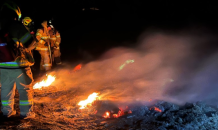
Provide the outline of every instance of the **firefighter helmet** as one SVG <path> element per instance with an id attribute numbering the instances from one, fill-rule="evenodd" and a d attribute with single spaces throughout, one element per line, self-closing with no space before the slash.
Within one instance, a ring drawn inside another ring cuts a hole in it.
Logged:
<path id="1" fill-rule="evenodd" d="M 28 26 L 32 21 L 33 20 L 29 17 L 25 17 L 23 20 L 23 24 L 26 26 Z"/>

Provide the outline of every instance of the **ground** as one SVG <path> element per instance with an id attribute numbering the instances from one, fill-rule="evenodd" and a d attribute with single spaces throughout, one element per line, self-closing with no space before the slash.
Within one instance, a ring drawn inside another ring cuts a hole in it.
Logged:
<path id="1" fill-rule="evenodd" d="M 48 87 L 45 87 L 41 89 L 34 89 L 34 112 L 37 114 L 35 118 L 27 120 L 23 120 L 19 119 L 19 95 L 17 91 L 15 97 L 15 108 L 17 111 L 17 115 L 9 119 L 0 122 L 0 129 L 5 130 L 9 129 L 40 130 L 88 130 L 92 129 L 97 130 L 141 130 L 145 129 L 148 130 L 159 129 L 163 130 L 172 129 L 178 130 L 183 129 L 200 129 L 204 130 L 217 128 L 217 124 L 218 114 L 217 107 L 209 107 L 200 102 L 187 104 L 184 106 L 179 106 L 175 104 L 163 101 L 153 101 L 153 104 L 148 105 L 136 104 L 136 101 L 130 101 L 131 97 L 139 99 L 139 97 L 143 98 L 143 102 L 152 97 L 156 97 L 160 91 L 161 90 L 154 87 L 147 87 L 146 90 L 141 93 L 142 89 L 135 87 L 144 86 L 144 79 L 135 79 L 131 81 L 125 79 L 126 74 L 121 77 L 122 72 L 112 75 L 119 67 L 115 66 L 113 69 L 115 63 L 106 68 L 108 60 L 103 60 L 90 63 L 86 65 L 82 65 L 82 69 L 74 72 L 74 69 L 66 66 L 61 69 L 57 69 L 49 74 L 57 76 L 55 82 Z M 99 92 L 107 98 L 96 100 L 93 104 L 86 109 L 80 110 L 78 105 L 79 101 L 87 99 L 88 95 L 94 92 Z M 123 101 L 126 100 L 132 103 L 132 105 L 125 107 L 132 112 L 122 111 L 124 115 L 117 118 L 104 118 L 103 115 L 107 111 L 118 113 L 119 110 L 122 105 L 114 102 L 119 101 Z M 131 64 L 128 64 L 123 71 L 130 71 Z M 45 77 L 36 78 L 35 83 L 45 79 Z M 138 83 L 134 86 L 130 83 Z M 108 74 L 104 77 L 105 71 Z M 99 68 L 104 68 L 103 71 Z"/>
<path id="2" fill-rule="evenodd" d="M 17 115 L 6 121 L 1 122 L 0 128 L 3 129 L 52 129 L 50 130 L 55 129 L 55 130 L 62 129 L 104 129 L 104 126 L 97 122 L 103 119 L 102 118 L 94 116 L 90 116 L 90 115 L 94 115 L 93 111 L 82 111 L 84 112 L 79 111 L 77 104 L 78 99 L 76 96 L 77 92 L 62 91 L 52 90 L 52 88 L 45 90 L 35 91 L 35 100 L 42 100 L 44 101 L 48 99 L 49 100 L 48 102 L 36 103 L 34 105 L 34 110 L 37 116 L 33 119 L 27 120 L 20 120 L 19 117 L 19 106 L 17 105 L 19 101 L 18 98 L 18 93 L 16 93 L 15 101 L 16 103 L 15 108 L 17 111 Z M 59 98 L 63 96 L 64 94 L 66 98 L 70 95 L 71 99 L 65 98 L 61 98 L 61 102 Z M 53 100 L 50 102 L 51 98 Z"/>

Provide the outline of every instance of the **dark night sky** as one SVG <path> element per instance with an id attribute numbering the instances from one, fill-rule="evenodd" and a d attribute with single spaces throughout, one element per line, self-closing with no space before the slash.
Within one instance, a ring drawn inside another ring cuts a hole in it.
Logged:
<path id="1" fill-rule="evenodd" d="M 75 22 L 80 20 L 77 18 L 88 18 L 88 16 L 83 12 L 82 14 L 82 7 L 87 9 L 91 7 L 96 7 L 100 9 L 99 12 L 95 11 L 95 13 L 89 14 L 89 18 L 93 17 L 93 15 L 99 14 L 98 17 L 99 19 L 107 17 L 114 20 L 127 19 L 139 19 L 144 21 L 148 21 L 157 23 L 174 21 L 187 23 L 190 22 L 203 22 L 216 20 L 216 18 L 218 11 L 218 6 L 215 2 L 194 0 L 186 2 L 185 1 L 155 0 L 149 1 L 149 2 L 141 0 L 131 0 L 127 1 L 123 0 L 75 0 L 71 1 L 67 0 L 63 0 L 56 2 L 52 0 L 39 0 L 34 2 L 27 0 L 16 0 L 16 2 L 20 7 L 22 11 L 23 15 L 29 15 L 38 19 L 41 17 L 48 17 L 52 15 L 58 18 L 73 19 L 71 20 Z"/>
<path id="2" fill-rule="evenodd" d="M 55 20 L 54 23 L 55 27 L 59 30 L 62 36 L 62 50 L 63 58 L 68 56 L 69 52 L 76 57 L 79 48 L 82 48 L 91 52 L 95 52 L 98 55 L 108 48 L 121 45 L 125 42 L 135 42 L 140 33 L 141 33 L 148 27 L 154 26 L 159 28 L 170 29 L 178 29 L 186 27 L 200 25 L 209 27 L 212 30 L 218 30 L 218 22 L 217 18 L 218 10 L 216 2 L 194 0 L 190 1 L 156 0 L 149 1 L 141 0 L 86 0 L 60 0 L 56 2 L 53 0 L 39 0 L 35 1 L 25 0 L 16 0 L 16 3 L 20 6 L 23 16 L 30 16 L 35 21 L 36 25 L 40 25 L 41 20 L 46 19 L 50 19 L 52 16 Z M 90 7 L 97 7 L 99 11 L 88 10 Z M 86 10 L 82 11 L 84 7 Z"/>

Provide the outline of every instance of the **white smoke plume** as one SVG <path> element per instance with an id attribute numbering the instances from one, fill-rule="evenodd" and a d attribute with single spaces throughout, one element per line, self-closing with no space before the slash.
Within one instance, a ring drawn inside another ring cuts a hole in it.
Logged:
<path id="1" fill-rule="evenodd" d="M 142 102 L 148 102 L 151 100 L 163 100 L 180 104 L 188 102 L 203 101 L 210 103 L 218 103 L 218 79 L 217 81 L 218 73 L 218 53 L 215 53 L 215 46 L 211 46 L 218 41 L 214 35 L 210 34 L 187 31 L 170 33 L 154 31 L 142 34 L 139 38 L 137 47 L 131 48 L 120 47 L 112 49 L 103 54 L 99 60 L 93 61 L 83 66 L 80 71 L 73 73 L 69 73 L 72 68 L 64 68 L 54 72 L 57 78 L 53 85 L 63 89 L 63 88 L 69 91 L 78 91 L 78 96 L 82 96 L 86 97 L 93 92 L 100 92 L 101 98 L 104 99 L 108 99 L 123 103 Z M 127 64 L 120 70 L 120 66 L 128 60 L 134 60 L 134 62 Z"/>

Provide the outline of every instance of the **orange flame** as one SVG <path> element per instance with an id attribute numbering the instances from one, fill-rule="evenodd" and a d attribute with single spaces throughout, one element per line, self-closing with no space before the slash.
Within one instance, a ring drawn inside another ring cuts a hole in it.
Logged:
<path id="1" fill-rule="evenodd" d="M 108 112 L 104 112 L 106 113 L 102 116 L 105 118 L 110 118 L 110 112 L 106 111 Z"/>
<path id="2" fill-rule="evenodd" d="M 113 114 L 114 119 L 115 118 L 118 118 L 119 117 L 118 114 Z"/>
<path id="3" fill-rule="evenodd" d="M 113 114 L 113 116 L 112 114 L 113 118 L 117 118 L 121 116 L 125 115 L 124 110 L 120 108 L 118 109 L 120 109 L 117 114 Z M 110 118 L 110 112 L 106 111 L 104 115 L 102 116 L 105 118 Z M 130 109 L 128 112 L 126 111 L 128 114 L 131 114 L 132 112 Z"/>
<path id="4" fill-rule="evenodd" d="M 47 78 L 45 81 L 44 79 L 40 82 L 36 83 L 33 87 L 33 89 L 42 89 L 42 87 L 47 87 L 51 85 L 55 80 L 56 77 L 51 75 L 49 75 L 47 76 L 46 74 Z"/>
<path id="5" fill-rule="evenodd" d="M 79 102 L 78 105 L 81 107 L 78 109 L 83 109 L 89 105 L 90 105 L 97 99 L 98 95 L 99 94 L 95 92 L 93 93 L 90 95 L 89 95 L 87 99 Z"/>

